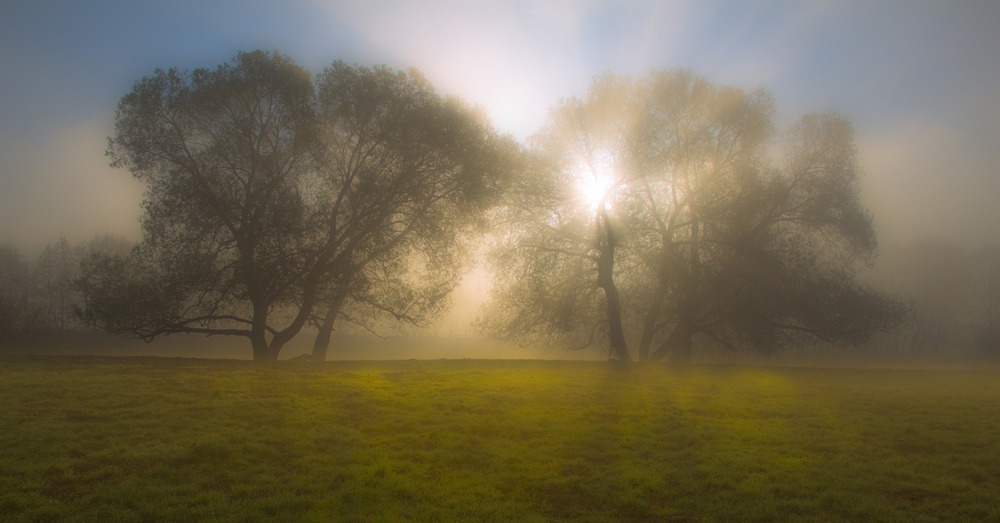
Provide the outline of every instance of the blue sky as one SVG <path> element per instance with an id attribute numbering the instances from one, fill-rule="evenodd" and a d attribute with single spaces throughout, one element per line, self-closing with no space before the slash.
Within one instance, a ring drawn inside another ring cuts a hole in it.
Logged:
<path id="1" fill-rule="evenodd" d="M 103 154 L 117 102 L 136 80 L 158 68 L 214 67 L 242 50 L 278 49 L 315 73 L 334 60 L 420 69 L 441 90 L 485 107 L 498 127 L 523 138 L 543 124 L 548 107 L 560 98 L 584 93 L 590 78 L 605 71 L 630 74 L 683 67 L 722 83 L 753 89 L 761 86 L 775 95 L 780 126 L 809 111 L 836 110 L 856 126 L 861 162 L 865 169 L 864 198 L 872 208 L 884 243 L 905 243 L 918 238 L 951 239 L 970 246 L 1000 241 L 1000 61 L 1000 1 L 841 1 L 817 2 L 528 0 L 500 1 L 306 1 L 212 0 L 151 2 L 99 0 L 8 0 L 0 4 L 0 243 L 12 242 L 29 252 L 64 235 L 76 242 L 107 231 L 136 237 L 142 188 L 125 172 L 109 168 Z"/>

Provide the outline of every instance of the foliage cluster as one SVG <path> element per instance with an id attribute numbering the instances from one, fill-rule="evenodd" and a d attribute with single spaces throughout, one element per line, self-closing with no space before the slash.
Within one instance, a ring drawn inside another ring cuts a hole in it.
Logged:
<path id="1" fill-rule="evenodd" d="M 575 362 L 424 361 L 272 366 L 203 360 L 6 357 L 0 375 L 0 517 L 6 521 L 193 521 L 387 521 L 410 520 L 463 521 L 987 521 L 1000 519 L 995 487 L 1000 481 L 1000 381 L 995 371 L 922 371 L 636 366 Z"/>
<path id="2" fill-rule="evenodd" d="M 313 357 L 322 361 L 336 320 L 340 318 L 374 328 L 381 319 L 421 325 L 435 318 L 458 279 L 463 237 L 501 189 L 518 150 L 513 141 L 496 133 L 479 111 L 458 100 L 439 95 L 420 73 L 333 63 L 315 78 L 285 55 L 257 51 L 242 54 L 213 70 L 160 70 L 136 83 L 119 105 L 107 153 L 116 167 L 126 168 L 147 187 L 142 216 L 143 242 L 130 257 L 97 256 L 87 260 L 79 282 L 86 298 L 83 319 L 110 331 L 150 339 L 173 333 L 239 336 L 249 339 L 255 359 L 275 361 L 281 349 L 309 323 L 319 327 Z"/>
<path id="3" fill-rule="evenodd" d="M 605 75 L 594 80 L 586 97 L 565 99 L 554 107 L 549 124 L 532 137 L 530 150 L 496 132 L 482 114 L 459 100 L 441 96 L 420 73 L 333 63 L 315 77 L 282 54 L 254 51 L 212 69 L 158 71 L 139 81 L 120 102 L 107 152 L 116 167 L 126 168 L 147 187 L 142 219 L 143 241 L 131 256 L 90 256 L 77 280 L 85 298 L 81 316 L 89 324 L 148 340 L 176 332 L 248 338 L 256 360 L 276 361 L 282 348 L 308 325 L 318 326 L 312 357 L 322 362 L 336 321 L 349 321 L 373 330 L 382 323 L 425 325 L 439 315 L 468 260 L 468 232 L 493 224 L 498 292 L 484 325 L 494 336 L 532 343 L 569 340 L 585 345 L 606 339 L 615 358 L 690 361 L 695 342 L 769 352 L 809 336 L 836 343 L 858 343 L 901 320 L 902 305 L 856 278 L 877 252 L 872 216 L 858 198 L 860 172 L 850 123 L 834 114 L 808 114 L 774 142 L 773 103 L 768 93 L 718 85 L 685 71 L 656 72 L 640 79 Z"/>
<path id="4" fill-rule="evenodd" d="M 768 352 L 809 336 L 833 342 L 861 343 L 874 331 L 894 326 L 902 316 L 902 305 L 858 279 L 859 272 L 874 260 L 877 244 L 871 214 L 859 200 L 859 167 L 850 123 L 835 114 L 807 114 L 775 141 L 772 119 L 773 103 L 768 93 L 718 85 L 685 71 L 671 71 L 635 78 L 608 75 L 595 79 L 585 97 L 563 100 L 551 114 L 550 123 L 535 136 L 536 167 L 515 184 L 505 222 L 509 225 L 498 248 L 499 298 L 486 323 L 492 333 L 530 343 L 555 339 L 583 344 L 608 338 L 614 358 L 690 360 L 694 340 L 734 349 L 747 348 Z M 511 263 L 506 253 L 519 253 Z"/>

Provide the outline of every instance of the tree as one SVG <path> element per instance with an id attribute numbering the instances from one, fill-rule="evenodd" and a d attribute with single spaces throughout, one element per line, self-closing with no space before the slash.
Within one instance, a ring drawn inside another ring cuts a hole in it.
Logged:
<path id="1" fill-rule="evenodd" d="M 503 262 L 498 265 L 499 292 L 506 297 L 496 303 L 518 303 L 514 308 L 497 307 L 491 314 L 490 329 L 504 337 L 522 340 L 538 332 L 550 337 L 583 334 L 573 344 L 588 346 L 598 335 L 608 337 L 610 356 L 626 361 L 631 359 L 625 334 L 622 297 L 616 281 L 616 272 L 621 269 L 619 251 L 627 232 L 622 226 L 624 208 L 619 205 L 632 182 L 632 150 L 627 138 L 636 114 L 630 81 L 608 75 L 597 80 L 587 100 L 566 99 L 552 111 L 552 122 L 532 138 L 536 151 L 535 165 L 513 196 L 506 221 L 514 227 L 507 234 L 508 241 L 498 251 Z M 507 252 L 521 252 L 520 265 L 511 265 Z M 580 285 L 589 280 L 593 285 Z"/>
<path id="2" fill-rule="evenodd" d="M 873 258 L 876 246 L 870 213 L 857 201 L 857 168 L 850 125 L 835 115 L 809 115 L 785 135 L 785 164 L 776 166 L 770 159 L 772 101 L 766 93 L 719 86 L 683 71 L 656 74 L 637 80 L 605 76 L 595 81 L 585 100 L 565 100 L 552 112 L 552 123 L 534 140 L 539 154 L 549 158 L 540 184 L 510 208 L 536 208 L 511 214 L 514 225 L 505 248 L 524 253 L 517 269 L 501 272 L 500 300 L 491 314 L 493 332 L 509 337 L 525 336 L 525 332 L 577 334 L 583 326 L 584 341 L 594 340 L 592 325 L 605 324 L 612 352 L 627 360 L 626 342 L 614 339 L 619 326 L 639 342 L 638 358 L 690 360 L 694 337 L 735 349 L 746 346 L 767 352 L 803 334 L 830 340 L 859 341 L 876 329 L 894 324 L 901 309 L 888 297 L 857 282 L 857 271 Z M 601 187 L 599 205 L 582 205 L 570 195 L 593 192 L 591 183 Z M 619 290 L 622 315 L 617 315 L 614 295 L 589 292 L 613 286 Z M 581 183 L 580 164 L 593 180 Z M 580 216 L 596 215 L 593 225 Z M 617 263 L 608 271 L 612 255 Z"/>
<path id="3" fill-rule="evenodd" d="M 910 313 L 908 320 L 900 330 L 904 338 L 902 348 L 912 354 L 936 354 L 969 345 L 971 341 L 968 336 L 974 329 L 969 323 L 974 319 L 976 307 L 972 299 L 973 281 L 980 275 L 965 249 L 952 242 L 937 242 L 924 240 L 915 242 L 897 252 L 891 253 L 887 260 L 891 268 L 890 288 L 907 303 Z"/>
<path id="4" fill-rule="evenodd" d="M 63 332 L 71 325 L 73 309 L 78 299 L 74 286 L 80 264 L 81 249 L 71 245 L 65 237 L 61 237 L 55 244 L 47 244 L 34 263 L 34 282 L 37 294 L 42 306 L 47 313 L 49 323 L 56 331 Z"/>
<path id="5" fill-rule="evenodd" d="M 323 234 L 328 276 L 323 289 L 325 312 L 320 318 L 313 359 L 324 360 L 333 326 L 339 316 L 373 329 L 373 320 L 384 318 L 423 326 L 437 315 L 459 278 L 464 256 L 462 233 L 470 228 L 503 190 L 519 148 L 511 139 L 495 135 L 482 114 L 465 106 L 460 100 L 440 97 L 417 71 L 396 72 L 384 67 L 351 67 L 338 62 L 323 72 L 318 79 L 318 165 L 320 180 L 315 196 L 325 203 L 317 217 Z"/>
<path id="6" fill-rule="evenodd" d="M 976 345 L 979 352 L 984 356 L 995 359 L 1000 358 L 1000 246 L 992 245 L 980 248 L 971 259 L 974 267 L 974 282 L 976 291 L 974 295 L 976 330 Z"/>
<path id="7" fill-rule="evenodd" d="M 995 357 L 1000 346 L 1000 249 L 995 245 L 983 245 L 973 252 L 953 242 L 924 239 L 885 252 L 871 277 L 899 296 L 906 302 L 909 312 L 907 320 L 896 328 L 886 343 L 901 352 L 926 357 L 954 357 L 962 354 Z"/>
<path id="8" fill-rule="evenodd" d="M 167 334 L 184 332 L 247 337 L 257 360 L 276 360 L 282 347 L 312 321 L 321 323 L 316 355 L 322 358 L 334 321 L 347 301 L 402 320 L 418 321 L 432 313 L 448 288 L 440 280 L 431 284 L 406 278 L 418 254 L 430 262 L 455 263 L 447 248 L 469 217 L 502 187 L 501 159 L 509 142 L 497 137 L 480 116 L 457 101 L 441 99 L 419 75 L 335 64 L 318 77 L 318 91 L 307 72 L 279 53 L 247 52 L 214 70 L 161 71 L 138 82 L 120 103 L 108 151 L 113 165 L 126 168 L 147 184 L 141 245 L 131 256 L 93 256 L 86 261 L 80 285 L 85 291 L 84 319 L 112 331 L 150 339 Z"/>
<path id="9" fill-rule="evenodd" d="M 0 346 L 21 343 L 28 336 L 42 329 L 45 324 L 45 312 L 34 302 L 31 281 L 31 267 L 13 244 L 0 245 Z"/>

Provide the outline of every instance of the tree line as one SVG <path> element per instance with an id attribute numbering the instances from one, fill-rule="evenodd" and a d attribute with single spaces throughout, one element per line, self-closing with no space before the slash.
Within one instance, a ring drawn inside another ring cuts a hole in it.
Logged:
<path id="1" fill-rule="evenodd" d="M 82 297 L 81 320 L 109 331 L 150 340 L 173 332 L 246 337 L 257 360 L 275 361 L 284 345 L 311 324 L 316 330 L 312 359 L 324 360 L 334 326 L 346 321 L 373 330 L 388 324 L 427 324 L 442 311 L 468 260 L 469 247 L 486 233 L 493 239 L 494 297 L 480 326 L 493 336 L 528 343 L 607 344 L 613 358 L 687 361 L 700 344 L 768 352 L 811 338 L 859 344 L 876 332 L 898 326 L 906 311 L 901 302 L 858 278 L 878 251 L 871 214 L 858 200 L 859 169 L 850 123 L 835 114 L 811 114 L 779 133 L 773 123 L 774 102 L 767 93 L 719 85 L 686 71 L 658 72 L 639 78 L 605 75 L 594 80 L 585 97 L 564 99 L 552 109 L 548 124 L 524 144 L 496 131 L 482 112 L 457 98 L 439 95 L 419 72 L 334 63 L 315 76 L 278 52 L 245 52 L 214 69 L 158 70 L 137 82 L 119 104 L 107 153 L 113 163 L 146 184 L 140 244 L 128 254 L 94 253 L 83 259 L 77 285 Z"/>
<path id="2" fill-rule="evenodd" d="M 1000 358 L 1000 245 L 987 245 L 971 250 L 947 241 L 922 240 L 903 246 L 883 249 L 878 265 L 869 277 L 901 300 L 908 308 L 907 320 L 897 328 L 876 337 L 881 346 L 897 354 L 930 358 L 964 356 L 994 359 Z"/>
<path id="3" fill-rule="evenodd" d="M 66 333 L 75 333 L 86 326 L 78 319 L 77 311 L 81 301 L 81 296 L 76 284 L 82 260 L 97 253 L 114 254 L 126 254 L 132 249 L 134 243 L 123 238 L 108 234 L 96 236 L 86 243 L 74 244 L 64 237 L 46 245 L 38 255 L 32 258 L 24 255 L 12 244 L 0 245 L 0 346 L 14 346 L 47 341 Z"/>

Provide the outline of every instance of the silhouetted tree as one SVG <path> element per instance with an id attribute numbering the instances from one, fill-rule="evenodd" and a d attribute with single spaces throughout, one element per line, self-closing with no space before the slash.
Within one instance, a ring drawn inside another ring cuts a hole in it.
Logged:
<path id="1" fill-rule="evenodd" d="M 42 329 L 45 324 L 45 314 L 34 298 L 31 282 L 31 266 L 12 244 L 0 245 L 0 346 L 20 344 L 30 335 Z"/>
<path id="2" fill-rule="evenodd" d="M 513 227 L 507 234 L 507 241 L 497 250 L 497 280 L 507 283 L 496 288 L 505 297 L 501 303 L 517 304 L 510 308 L 499 308 L 490 314 L 491 327 L 503 337 L 525 340 L 536 334 L 551 336 L 583 334 L 584 338 L 573 343 L 587 345 L 599 334 L 608 338 L 611 356 L 627 361 L 631 358 L 624 333 L 622 297 L 615 278 L 619 263 L 619 245 L 624 242 L 619 192 L 627 185 L 629 145 L 622 137 L 629 114 L 635 113 L 626 98 L 627 88 L 618 78 L 606 77 L 595 85 L 592 95 L 586 101 L 566 100 L 553 110 L 550 124 L 531 139 L 536 151 L 533 164 L 512 192 L 511 204 L 503 221 Z M 521 255 L 512 261 L 510 252 Z"/>
<path id="3" fill-rule="evenodd" d="M 317 122 L 317 181 L 312 197 L 320 203 L 315 214 L 321 239 L 325 275 L 319 289 L 325 310 L 320 312 L 313 359 L 324 360 L 335 320 L 340 316 L 371 330 L 381 318 L 424 326 L 442 310 L 446 297 L 459 281 L 465 254 L 462 244 L 463 232 L 467 231 L 503 190 L 519 148 L 511 139 L 497 136 L 480 112 L 470 109 L 458 99 L 440 97 L 417 71 L 396 72 L 384 67 L 353 67 L 337 62 L 318 77 Z"/>
<path id="4" fill-rule="evenodd" d="M 100 253 L 108 255 L 127 255 L 136 247 L 135 242 L 124 237 L 109 233 L 96 235 L 86 243 L 81 245 L 80 249 L 82 253 L 81 257 L 96 253 Z"/>
<path id="5" fill-rule="evenodd" d="M 901 330 L 903 334 L 903 349 L 910 353 L 934 354 L 944 350 L 950 351 L 970 344 L 969 336 L 972 332 L 973 308 L 971 289 L 974 276 L 968 253 L 960 246 L 952 242 L 917 241 L 894 254 L 892 288 L 908 305 L 911 312 L 910 317 Z"/>
<path id="6" fill-rule="evenodd" d="M 149 338 L 180 332 L 248 337 L 256 360 L 276 360 L 281 348 L 312 320 L 321 323 L 320 337 L 328 336 L 334 319 L 348 300 L 400 319 L 418 321 L 434 312 L 448 285 L 432 278 L 421 280 L 408 274 L 418 253 L 444 273 L 455 263 L 447 249 L 471 211 L 488 202 L 502 180 L 494 152 L 506 145 L 479 116 L 456 101 L 441 99 L 418 74 L 350 67 L 338 62 L 320 76 L 318 96 L 309 74 L 282 54 L 259 52 L 243 53 L 215 70 L 161 71 L 138 82 L 120 103 L 108 152 L 115 166 L 126 168 L 147 185 L 141 246 L 130 256 L 92 256 L 85 262 L 79 284 L 85 291 L 84 319 L 111 331 Z M 319 338 L 317 355 L 321 358 L 327 342 Z"/>
<path id="7" fill-rule="evenodd" d="M 910 311 L 906 321 L 896 328 L 886 343 L 901 353 L 934 357 L 951 357 L 978 352 L 981 356 L 996 356 L 1000 353 L 1000 252 L 996 245 L 985 245 L 973 252 L 951 241 L 936 241 L 923 239 L 900 248 L 887 250 L 881 258 L 872 277 L 905 301 Z"/>
<path id="8" fill-rule="evenodd" d="M 73 246 L 65 237 L 61 237 L 57 242 L 46 245 L 35 261 L 33 270 L 35 291 L 38 300 L 47 313 L 48 319 L 47 323 L 57 331 L 64 331 L 70 326 L 73 319 L 73 311 L 78 299 L 74 284 L 75 279 L 77 278 L 82 250 L 79 246 Z"/>
<path id="9" fill-rule="evenodd" d="M 748 346 L 767 352 L 803 333 L 829 340 L 860 341 L 874 330 L 897 322 L 901 308 L 890 298 L 857 282 L 857 271 L 873 258 L 876 245 L 870 214 L 857 202 L 857 168 L 850 125 L 834 115 L 808 115 L 786 135 L 784 164 L 769 162 L 772 102 L 767 94 L 718 86 L 686 72 L 672 72 L 634 80 L 605 76 L 595 81 L 586 99 L 564 101 L 552 112 L 552 123 L 534 139 L 540 155 L 550 159 L 541 166 L 543 183 L 527 182 L 519 200 L 510 206 L 513 226 L 505 249 L 523 253 L 517 267 L 500 272 L 500 301 L 490 313 L 492 331 L 506 337 L 582 333 L 588 342 L 600 331 L 588 326 L 606 324 L 612 352 L 627 360 L 626 342 L 615 331 L 630 332 L 639 339 L 639 358 L 689 360 L 695 335 L 730 348 Z M 577 196 L 588 174 L 602 189 L 599 204 L 583 205 Z M 619 293 L 594 293 L 614 287 Z"/>
<path id="10" fill-rule="evenodd" d="M 993 245 L 983 247 L 972 256 L 974 294 L 973 299 L 976 306 L 976 346 L 982 355 L 995 359 L 1000 358 L 1000 247 Z"/>

